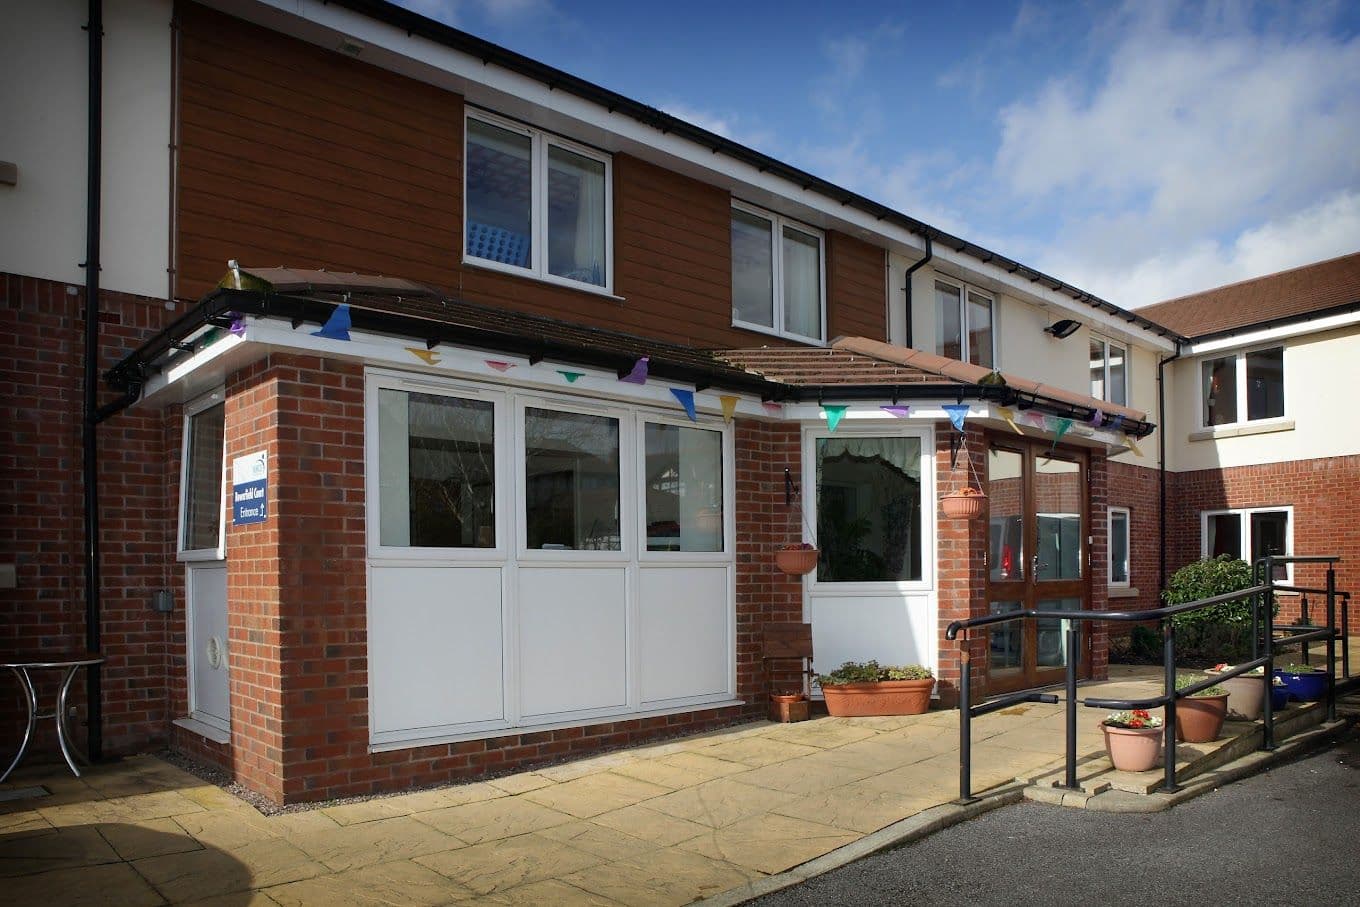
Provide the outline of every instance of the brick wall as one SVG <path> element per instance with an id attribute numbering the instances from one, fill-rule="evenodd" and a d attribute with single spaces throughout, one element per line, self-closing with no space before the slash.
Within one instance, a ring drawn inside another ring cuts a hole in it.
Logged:
<path id="1" fill-rule="evenodd" d="M 0 652 L 84 650 L 85 621 L 82 442 L 84 286 L 0 273 L 0 480 L 4 486 L 0 525 L 0 562 L 16 564 L 18 588 L 0 590 Z M 167 618 L 150 608 L 151 592 L 171 585 L 175 507 L 165 470 L 166 435 L 161 412 L 135 407 L 111 418 L 99 427 L 103 641 L 108 662 L 103 671 L 105 750 L 120 755 L 157 745 L 166 739 Z M 174 316 L 160 300 L 105 292 L 100 298 L 101 369 L 109 366 Z M 22 725 L 23 705 L 16 684 L 6 683 L 0 695 L 0 746 L 14 745 Z M 38 672 L 43 708 L 51 706 L 55 678 L 52 672 Z M 73 687 L 80 710 L 76 734 L 84 738 L 84 678 Z M 37 747 L 55 746 L 48 722 L 42 722 Z M 114 396 L 101 386 L 101 403 Z"/>
<path id="2" fill-rule="evenodd" d="M 985 519 L 961 519 L 945 517 L 937 500 L 934 504 L 936 509 L 938 578 L 939 695 L 946 708 L 956 705 L 965 643 L 961 641 L 950 642 L 945 639 L 945 630 L 950 622 L 986 614 L 986 560 L 989 522 Z M 980 479 L 987 475 L 987 437 L 981 429 L 967 428 L 965 446 L 959 451 L 956 464 L 951 470 L 950 438 L 954 429 L 947 422 L 936 425 L 936 466 L 938 499 L 969 486 L 976 487 Z M 972 692 L 977 695 L 986 684 L 988 651 L 986 633 L 978 633 L 966 644 L 973 671 Z"/>

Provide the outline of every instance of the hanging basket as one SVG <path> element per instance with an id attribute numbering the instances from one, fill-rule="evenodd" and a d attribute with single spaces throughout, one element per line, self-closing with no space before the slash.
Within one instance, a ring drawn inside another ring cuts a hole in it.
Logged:
<path id="1" fill-rule="evenodd" d="M 805 575 L 811 572 L 817 565 L 819 552 L 817 548 L 780 548 L 775 551 L 775 566 L 784 573 L 791 575 Z"/>
<path id="2" fill-rule="evenodd" d="M 941 504 L 944 515 L 949 518 L 968 519 L 975 519 L 982 515 L 986 507 L 987 499 L 986 495 L 975 489 L 970 488 L 963 491 L 944 495 L 941 500 Z"/>

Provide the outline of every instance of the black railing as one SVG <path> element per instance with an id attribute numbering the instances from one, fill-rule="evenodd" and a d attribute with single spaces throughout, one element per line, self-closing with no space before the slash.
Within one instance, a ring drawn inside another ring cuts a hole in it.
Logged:
<path id="1" fill-rule="evenodd" d="M 1196 601 L 1142 611 L 1102 611 L 1035 609 L 998 613 L 950 623 L 945 638 L 954 640 L 963 632 L 959 694 L 960 718 L 960 803 L 974 802 L 971 792 L 971 719 L 1022 702 L 1058 703 L 1058 695 L 1034 691 L 1006 694 L 975 705 L 971 701 L 972 664 L 967 631 L 1020 620 L 1064 620 L 1066 663 L 1065 691 L 1066 735 L 1064 788 L 1078 790 L 1076 746 L 1078 702 L 1089 707 L 1119 710 L 1164 708 L 1164 792 L 1176 792 L 1175 723 L 1177 701 L 1225 681 L 1262 668 L 1268 692 L 1273 678 L 1277 650 L 1294 646 L 1306 647 L 1312 641 L 1325 641 L 1327 678 L 1326 711 L 1328 720 L 1335 720 L 1337 601 L 1341 598 L 1342 677 L 1350 678 L 1347 644 L 1349 593 L 1336 590 L 1335 569 L 1339 556 L 1269 556 L 1253 565 L 1253 586 Z M 1162 635 L 1164 692 L 1160 696 L 1135 700 L 1077 698 L 1079 624 L 1160 621 Z M 1174 616 L 1248 598 L 1251 604 L 1252 659 L 1215 676 L 1177 690 L 1177 680 Z M 1274 626 L 1275 593 L 1283 591 L 1326 596 L 1325 626 L 1309 625 L 1305 611 L 1299 624 Z M 1326 582 L 1323 588 L 1298 587 L 1275 582 L 1276 566 L 1288 564 L 1326 564 Z M 1262 750 L 1275 749 L 1273 697 L 1264 696 Z"/>

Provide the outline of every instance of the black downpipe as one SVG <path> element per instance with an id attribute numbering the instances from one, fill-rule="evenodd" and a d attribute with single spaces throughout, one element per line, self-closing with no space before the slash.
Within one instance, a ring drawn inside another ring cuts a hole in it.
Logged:
<path id="1" fill-rule="evenodd" d="M 904 274 L 905 312 L 905 346 L 913 349 L 913 300 L 912 277 L 914 273 L 933 259 L 933 246 L 931 232 L 927 230 L 923 234 L 925 242 L 925 256 L 908 268 Z"/>
<path id="2" fill-rule="evenodd" d="M 1167 579 L 1167 475 L 1166 460 L 1167 446 L 1166 442 L 1167 430 L 1165 411 L 1165 369 L 1168 364 L 1180 358 L 1182 354 L 1181 342 L 1176 341 L 1174 354 L 1169 357 L 1159 360 L 1157 377 L 1158 399 L 1157 423 L 1159 428 L 1159 460 L 1158 464 L 1159 478 L 1159 576 L 1158 580 L 1159 596 L 1165 591 Z"/>
<path id="3" fill-rule="evenodd" d="M 87 25 L 88 53 L 87 235 L 86 240 L 84 403 L 82 422 L 86 609 L 86 649 L 93 654 L 101 651 L 101 634 L 99 516 L 96 428 L 99 419 L 98 390 L 101 182 L 102 70 L 102 0 L 89 0 Z M 87 751 L 92 761 L 102 760 L 102 673 L 100 665 L 87 668 Z"/>

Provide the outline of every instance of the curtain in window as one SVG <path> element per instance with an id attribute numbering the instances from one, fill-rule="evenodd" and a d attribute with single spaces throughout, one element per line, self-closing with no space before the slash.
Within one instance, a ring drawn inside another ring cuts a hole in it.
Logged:
<path id="1" fill-rule="evenodd" d="M 783 286 L 785 310 L 785 328 L 787 332 L 818 339 L 822 339 L 821 316 L 821 294 L 820 244 L 817 238 L 786 226 L 783 230 Z"/>
<path id="2" fill-rule="evenodd" d="M 888 437 L 818 438 L 816 445 L 818 576 L 820 582 L 884 582 L 918 580 L 922 577 L 920 465 L 920 441 L 916 438 Z"/>
<path id="3" fill-rule="evenodd" d="M 968 305 L 967 320 L 969 343 L 969 361 L 974 364 L 990 368 L 994 367 L 993 356 L 992 313 L 992 299 L 970 292 L 968 296 Z"/>
<path id="4" fill-rule="evenodd" d="M 961 291 L 957 287 L 937 282 L 935 286 L 936 306 L 936 352 L 940 355 L 954 359 L 962 359 Z"/>
<path id="5" fill-rule="evenodd" d="M 604 163 L 555 146 L 548 146 L 548 232 L 549 272 L 554 275 L 600 286 L 604 286 L 606 273 L 605 224 L 605 168 Z"/>
<path id="6" fill-rule="evenodd" d="M 732 246 L 732 274 L 734 318 L 739 321 L 774 328 L 772 224 L 769 220 L 743 210 L 733 209 L 731 214 Z"/>

